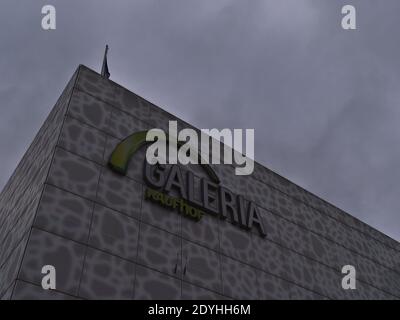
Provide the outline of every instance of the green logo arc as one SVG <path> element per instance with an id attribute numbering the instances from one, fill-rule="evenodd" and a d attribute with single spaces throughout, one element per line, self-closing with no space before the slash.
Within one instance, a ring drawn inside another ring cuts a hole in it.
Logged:
<path id="1" fill-rule="evenodd" d="M 129 163 L 134 154 L 142 147 L 153 142 L 149 141 L 146 141 L 146 137 L 148 130 L 144 131 L 140 131 L 132 134 L 126 138 L 116 146 L 109 159 L 108 165 L 112 170 L 121 174 L 126 175 L 128 169 Z M 202 159 L 199 153 L 197 153 L 198 163 L 204 170 L 208 175 L 212 181 L 218 184 L 221 182 L 219 178 L 213 169 L 209 164 L 203 163 Z M 180 146 L 184 143 L 178 141 L 178 146 Z M 168 135 L 166 138 L 166 142 L 169 142 Z"/>

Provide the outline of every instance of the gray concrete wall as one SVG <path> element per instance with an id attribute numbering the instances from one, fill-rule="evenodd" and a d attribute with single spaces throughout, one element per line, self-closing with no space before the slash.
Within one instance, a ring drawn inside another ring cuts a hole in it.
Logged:
<path id="1" fill-rule="evenodd" d="M 133 132 L 157 127 L 167 129 L 169 120 L 177 120 L 180 128 L 191 126 L 116 84 L 81 65 L 76 81 L 72 79 L 65 92 L 0 197 L 2 206 L 0 238 L 14 238 L 9 231 L 19 225 L 17 235 L 6 248 L 12 253 L 1 254 L 2 272 L 0 296 L 13 299 L 36 298 L 73 299 L 116 298 L 129 299 L 203 299 L 398 299 L 400 295 L 400 264 L 399 243 L 258 164 L 251 176 L 234 176 L 234 166 L 226 165 L 214 166 L 223 186 L 255 202 L 262 215 L 268 236 L 262 238 L 257 233 L 243 230 L 229 222 L 206 214 L 200 222 L 194 222 L 144 199 L 145 184 L 142 175 L 144 149 L 135 154 L 126 176 L 115 174 L 106 165 L 112 151 L 118 143 Z M 41 289 L 41 267 L 47 264 L 55 265 L 57 272 L 57 291 L 48 292 Z M 357 289 L 344 291 L 341 286 L 341 267 L 347 264 L 355 265 L 357 272 Z M 40 168 L 33 182 L 25 180 L 24 162 Z M 22 194 L 19 188 L 31 185 L 32 192 Z M 51 141 L 40 147 L 35 147 L 48 135 Z M 198 176 L 204 174 L 195 166 L 189 167 Z M 9 200 L 14 197 L 27 197 L 24 201 Z M 32 149 L 40 153 L 42 158 L 33 155 Z"/>
<path id="2" fill-rule="evenodd" d="M 4 188 L 0 195 L 0 296 L 8 296 L 11 292 L 18 273 L 21 261 L 26 245 L 37 207 L 39 203 L 44 185 L 61 128 L 69 100 L 77 77 L 77 73 L 75 73 L 37 134 L 33 141 Z"/>

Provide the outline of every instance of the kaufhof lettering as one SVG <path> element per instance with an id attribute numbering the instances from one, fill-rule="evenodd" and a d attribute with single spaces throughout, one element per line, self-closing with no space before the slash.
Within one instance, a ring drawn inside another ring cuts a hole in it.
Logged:
<path id="1" fill-rule="evenodd" d="M 177 209 L 179 213 L 183 214 L 185 216 L 198 221 L 204 216 L 204 212 L 194 207 L 189 204 L 184 200 L 180 198 L 173 197 L 153 189 L 147 188 L 145 192 L 145 199 L 150 200 L 156 203 L 158 203 L 169 209 Z"/>
<path id="2" fill-rule="evenodd" d="M 204 212 L 218 217 L 222 219 L 228 219 L 234 224 L 242 228 L 250 230 L 256 227 L 263 238 L 266 234 L 262 219 L 258 209 L 252 201 L 246 200 L 243 196 L 235 194 L 226 188 L 207 179 L 196 177 L 192 172 L 181 169 L 179 165 L 150 164 L 145 159 L 144 172 L 145 182 L 152 188 L 146 190 L 145 199 L 157 202 L 161 205 L 176 209 L 181 213 L 198 221 Z M 169 195 L 173 192 L 177 193 L 179 197 L 173 197 Z M 197 212 L 193 209 L 198 208 Z"/>

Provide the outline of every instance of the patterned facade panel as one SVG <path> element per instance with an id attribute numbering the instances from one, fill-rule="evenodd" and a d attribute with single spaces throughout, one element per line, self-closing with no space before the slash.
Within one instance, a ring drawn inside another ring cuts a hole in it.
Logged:
<path id="1" fill-rule="evenodd" d="M 106 142 L 106 134 L 75 119 L 70 117 L 66 117 L 62 130 L 59 143 L 59 146 L 71 152 L 79 155 L 89 160 L 102 164 L 104 151 Z"/>
<path id="2" fill-rule="evenodd" d="M 50 185 L 46 185 L 36 215 L 34 226 L 40 229 L 42 229 L 78 242 L 86 243 L 89 235 L 89 230 L 93 208 L 93 204 L 92 202 L 77 195 Z"/>
<path id="3" fill-rule="evenodd" d="M 131 299 L 133 295 L 133 289 L 135 274 L 135 264 L 128 261 L 101 251 L 89 248 L 86 253 L 82 277 L 79 290 L 79 296 L 88 299 L 107 299 L 122 300 Z"/>
<path id="4" fill-rule="evenodd" d="M 220 235 L 220 249 L 222 253 L 228 256 L 246 263 L 249 263 L 255 255 L 255 249 L 252 244 L 251 233 L 246 230 L 241 229 L 237 227 L 226 221 L 222 221 L 219 223 Z"/>
<path id="5" fill-rule="evenodd" d="M 141 219 L 142 221 L 162 229 L 180 236 L 181 232 L 181 226 L 182 220 L 187 218 L 183 217 L 176 211 L 172 209 L 164 207 L 156 203 L 154 203 L 148 200 L 143 200 L 142 207 Z"/>
<path id="6" fill-rule="evenodd" d="M 142 121 L 128 113 L 120 110 L 116 108 L 113 108 L 107 132 L 112 136 L 122 140 L 126 138 L 132 134 L 136 132 L 142 131 L 146 131 L 153 128 L 152 126 Z"/>
<path id="7" fill-rule="evenodd" d="M 223 295 L 229 296 L 235 299 L 258 299 L 260 295 L 259 290 L 259 283 L 257 278 L 258 270 L 252 267 L 242 263 L 236 260 L 223 256 L 221 260 L 223 273 L 222 274 Z"/>
<path id="8" fill-rule="evenodd" d="M 59 148 L 57 147 L 47 181 L 48 183 L 60 188 L 92 200 L 96 200 L 97 187 L 98 185 L 101 167 L 93 162 Z"/>
<path id="9" fill-rule="evenodd" d="M 139 300 L 177 300 L 181 298 L 181 281 L 175 278 L 151 269 L 141 266 L 137 266 L 136 271 L 136 275 L 134 293 L 134 299 Z"/>
<path id="10" fill-rule="evenodd" d="M 72 95 L 67 115 L 80 121 L 99 130 L 107 132 L 109 125 L 112 110 L 112 106 L 103 101 L 102 101 L 87 93 L 78 89 L 76 89 Z"/>
<path id="11" fill-rule="evenodd" d="M 189 282 L 216 292 L 222 293 L 220 256 L 216 252 L 188 241 L 183 241 L 182 246 L 182 279 Z"/>
<path id="12" fill-rule="evenodd" d="M 181 230 L 182 237 L 186 239 L 216 251 L 220 251 L 220 243 L 219 224 L 221 223 L 218 218 L 211 215 L 204 215 L 200 221 L 196 222 L 186 217 L 182 217 L 181 223 L 182 225 L 182 232 Z"/>
<path id="13" fill-rule="evenodd" d="M 142 185 L 127 177 L 113 172 L 107 168 L 102 168 L 101 174 L 98 186 L 97 197 L 97 202 L 112 209 L 138 219 L 140 216 L 142 197 Z"/>
<path id="14" fill-rule="evenodd" d="M 181 238 L 175 235 L 149 225 L 141 223 L 140 228 L 138 262 L 141 264 L 172 276 L 180 278 L 182 273 Z"/>
<path id="15" fill-rule="evenodd" d="M 137 220 L 106 207 L 96 204 L 94 210 L 89 239 L 89 245 L 102 250 L 131 261 L 135 261 L 137 256 L 139 233 L 139 223 Z"/>

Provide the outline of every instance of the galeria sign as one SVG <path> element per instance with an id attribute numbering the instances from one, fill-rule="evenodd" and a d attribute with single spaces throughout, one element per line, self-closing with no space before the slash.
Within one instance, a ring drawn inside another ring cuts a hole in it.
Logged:
<path id="1" fill-rule="evenodd" d="M 260 236 L 265 236 L 265 231 L 263 223 L 258 207 L 252 202 L 220 185 L 220 179 L 211 166 L 206 162 L 200 161 L 199 165 L 207 175 L 207 178 L 200 178 L 196 176 L 190 171 L 184 170 L 177 164 L 165 164 L 155 161 L 149 161 L 146 156 L 144 163 L 144 180 L 149 187 L 145 192 L 145 199 L 151 201 L 168 208 L 177 210 L 180 214 L 198 221 L 207 213 L 221 218 L 230 220 L 233 224 L 245 229 L 258 228 Z M 146 140 L 149 131 L 140 131 L 134 133 L 126 138 L 116 146 L 110 157 L 108 164 L 111 169 L 120 174 L 125 175 L 132 157 L 140 148 L 151 143 Z M 201 158 L 199 154 L 192 153 L 198 158 Z M 165 137 L 166 141 L 171 139 Z M 177 197 L 173 196 L 175 193 Z"/>
<path id="2" fill-rule="evenodd" d="M 177 165 L 168 166 L 158 163 L 151 165 L 145 160 L 144 171 L 145 182 L 153 189 L 147 189 L 145 195 L 146 199 L 156 200 L 161 204 L 170 208 L 177 209 L 180 213 L 199 221 L 205 212 L 223 219 L 228 219 L 234 224 L 249 230 L 256 226 L 261 236 L 266 236 L 262 219 L 257 207 L 253 202 L 246 200 L 240 195 L 236 195 L 226 188 L 205 178 L 199 178 L 189 171 L 183 170 Z M 177 193 L 179 197 L 172 197 L 168 195 L 174 192 Z"/>

